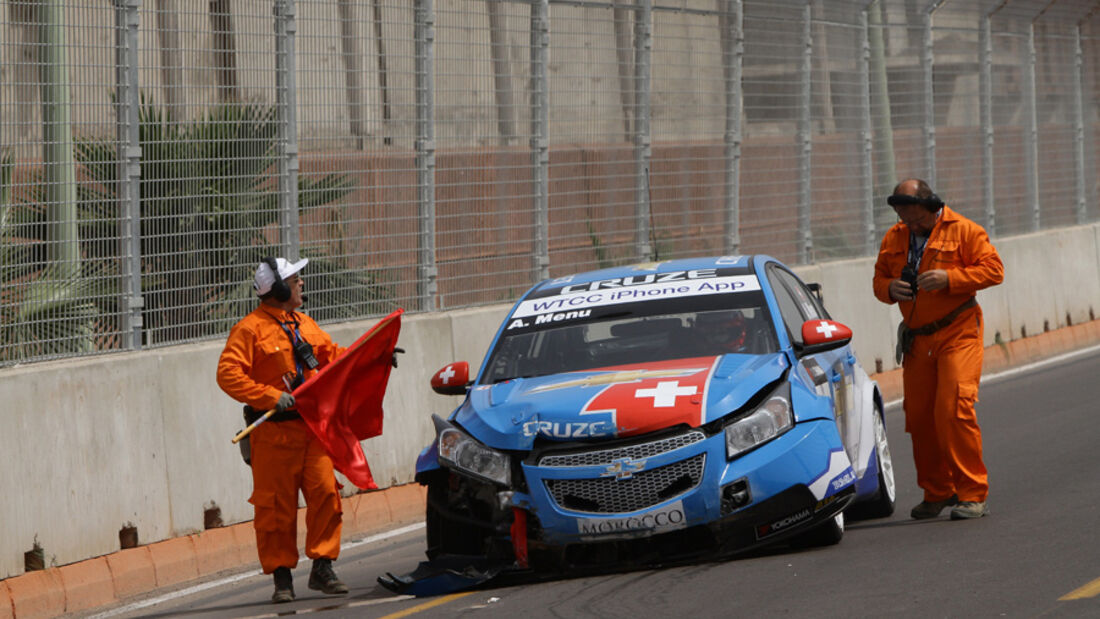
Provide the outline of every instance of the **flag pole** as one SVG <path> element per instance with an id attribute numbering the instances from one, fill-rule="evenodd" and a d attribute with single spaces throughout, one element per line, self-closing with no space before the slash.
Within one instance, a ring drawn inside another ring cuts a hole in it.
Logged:
<path id="1" fill-rule="evenodd" d="M 247 436 L 259 425 L 275 414 L 277 409 L 273 409 L 270 410 L 239 433 L 231 440 L 234 445 Z"/>

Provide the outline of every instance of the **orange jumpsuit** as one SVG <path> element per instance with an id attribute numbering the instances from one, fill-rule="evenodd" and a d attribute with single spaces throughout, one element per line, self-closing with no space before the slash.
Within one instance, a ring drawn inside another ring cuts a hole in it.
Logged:
<path id="1" fill-rule="evenodd" d="M 911 435 L 918 485 L 923 489 L 925 501 L 941 501 L 957 494 L 960 501 L 985 501 L 988 493 L 987 471 L 982 459 L 981 435 L 975 413 L 983 356 L 983 325 L 981 308 L 976 305 L 965 310 L 950 324 L 929 335 L 915 337 L 912 348 L 903 358 L 905 429 Z M 920 290 L 913 301 L 895 301 L 889 295 L 889 283 L 899 277 L 908 259 L 910 232 L 904 223 L 897 223 L 885 233 L 875 266 L 873 285 L 875 296 L 884 303 L 898 303 L 906 326 L 918 328 L 945 316 L 975 295 L 976 291 L 1002 282 L 1004 274 L 1002 261 L 982 227 L 945 206 L 927 241 L 918 272 L 942 268 L 948 275 L 948 288 L 934 291 Z"/>
<path id="2" fill-rule="evenodd" d="M 254 489 L 250 501 L 254 506 L 254 521 L 259 559 L 264 573 L 271 573 L 278 567 L 295 568 L 298 562 L 297 537 L 298 490 L 302 491 L 306 504 L 306 553 L 309 558 L 338 559 L 341 538 L 342 506 L 332 462 L 314 435 L 300 418 L 281 422 L 268 421 L 261 424 L 250 435 L 252 468 Z M 297 320 L 300 336 L 310 343 L 321 368 L 344 352 L 310 317 L 300 313 L 291 313 L 262 304 L 232 328 L 218 363 L 217 383 L 229 395 L 261 412 L 273 409 L 281 393 L 289 391 L 282 378 L 289 372 L 291 379 L 296 371 L 290 337 L 280 324 Z M 303 370 L 306 379 L 319 370 Z"/>

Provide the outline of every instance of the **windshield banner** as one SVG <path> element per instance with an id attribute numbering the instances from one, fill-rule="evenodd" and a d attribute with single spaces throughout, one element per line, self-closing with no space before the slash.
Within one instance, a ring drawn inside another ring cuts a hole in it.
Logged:
<path id="1" fill-rule="evenodd" d="M 554 312 L 589 309 L 621 304 L 675 299 L 695 296 L 745 292 L 760 290 L 760 285 L 755 275 L 738 275 L 625 285 L 616 281 L 615 287 L 575 286 L 563 288 L 561 294 L 523 301 L 512 315 L 513 318 L 521 318 Z"/>

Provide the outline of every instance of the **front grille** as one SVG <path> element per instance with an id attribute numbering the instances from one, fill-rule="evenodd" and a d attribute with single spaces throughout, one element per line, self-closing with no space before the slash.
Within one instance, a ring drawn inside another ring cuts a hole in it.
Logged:
<path id="1" fill-rule="evenodd" d="M 589 479 L 544 480 L 548 492 L 560 507 L 573 511 L 606 514 L 631 512 L 647 508 L 688 492 L 699 484 L 702 478 L 705 461 L 705 453 L 701 453 L 688 459 L 635 474 L 628 478 L 618 479 L 612 477 Z"/>
<path id="2" fill-rule="evenodd" d="M 544 456 L 538 460 L 538 467 L 575 467 L 608 465 L 616 461 L 626 458 L 637 461 L 642 460 L 702 441 L 706 438 L 703 432 L 697 430 L 693 430 L 688 432 L 653 441 L 610 449 L 588 451 L 576 453 L 557 455 L 553 454 Z"/>

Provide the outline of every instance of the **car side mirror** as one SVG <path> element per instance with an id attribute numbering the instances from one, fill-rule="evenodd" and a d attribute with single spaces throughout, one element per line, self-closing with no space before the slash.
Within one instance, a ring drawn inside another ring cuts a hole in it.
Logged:
<path id="1" fill-rule="evenodd" d="M 850 343 L 852 336 L 852 330 L 844 324 L 835 321 L 824 319 L 815 319 L 803 322 L 801 330 L 803 344 L 799 348 L 799 354 L 814 354 L 842 347 Z"/>
<path id="2" fill-rule="evenodd" d="M 466 395 L 469 379 L 469 364 L 463 360 L 446 365 L 433 375 L 430 382 L 432 390 L 442 395 Z"/>

